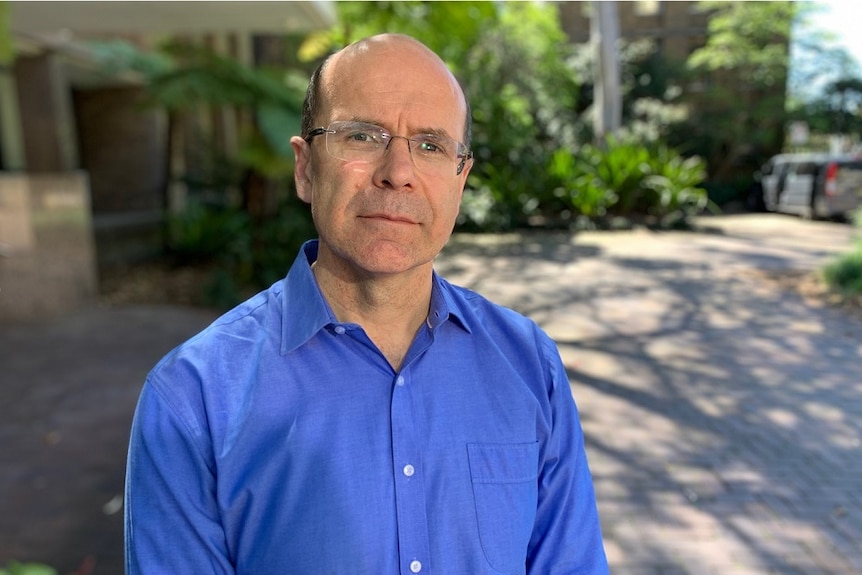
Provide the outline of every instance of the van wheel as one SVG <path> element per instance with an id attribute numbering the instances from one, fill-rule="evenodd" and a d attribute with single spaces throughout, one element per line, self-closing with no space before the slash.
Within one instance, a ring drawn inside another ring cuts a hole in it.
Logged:
<path id="1" fill-rule="evenodd" d="M 805 219 L 814 220 L 818 220 L 823 218 L 822 213 L 818 208 L 817 203 L 818 197 L 816 194 L 812 194 L 811 199 L 809 206 L 809 216 Z"/>
<path id="2" fill-rule="evenodd" d="M 762 185 L 759 183 L 753 183 L 748 189 L 746 195 L 746 205 L 749 211 L 754 212 L 767 212 Z"/>

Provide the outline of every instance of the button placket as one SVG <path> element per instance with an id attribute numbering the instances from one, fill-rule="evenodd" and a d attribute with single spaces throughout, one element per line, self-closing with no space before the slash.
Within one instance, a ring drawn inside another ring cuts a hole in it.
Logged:
<path id="1" fill-rule="evenodd" d="M 395 474 L 394 480 L 399 547 L 402 551 L 401 569 L 404 574 L 417 573 L 428 567 L 422 563 L 427 561 L 430 551 L 424 486 L 422 481 L 420 445 L 414 419 L 413 392 L 409 380 L 409 375 L 403 373 L 396 376 L 392 390 L 391 404 L 392 463 Z"/>

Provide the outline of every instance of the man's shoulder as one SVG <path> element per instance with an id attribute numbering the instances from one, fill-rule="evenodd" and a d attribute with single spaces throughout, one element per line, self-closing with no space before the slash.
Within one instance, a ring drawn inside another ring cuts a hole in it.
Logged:
<path id="1" fill-rule="evenodd" d="M 186 365 L 212 365 L 215 359 L 229 357 L 236 357 L 259 345 L 264 341 L 276 337 L 281 324 L 280 315 L 281 302 L 280 297 L 282 289 L 279 282 L 239 304 L 214 320 L 211 324 L 176 347 L 163 357 L 152 371 L 156 373 L 171 369 L 179 364 Z"/>
<path id="2" fill-rule="evenodd" d="M 452 283 L 445 279 L 441 278 L 441 283 L 454 313 L 470 328 L 503 330 L 514 335 L 518 334 L 532 338 L 544 333 L 534 320 L 513 308 L 496 302 L 473 289 Z"/>
<path id="3" fill-rule="evenodd" d="M 521 375 L 521 381 L 532 387 L 553 385 L 553 378 L 537 377 L 540 373 L 548 374 L 561 372 L 560 359 L 556 343 L 533 319 L 514 309 L 498 303 L 471 289 L 446 282 L 446 288 L 450 302 L 450 312 L 456 316 L 470 333 L 473 348 L 489 358 L 499 358 L 500 362 L 513 368 Z"/>

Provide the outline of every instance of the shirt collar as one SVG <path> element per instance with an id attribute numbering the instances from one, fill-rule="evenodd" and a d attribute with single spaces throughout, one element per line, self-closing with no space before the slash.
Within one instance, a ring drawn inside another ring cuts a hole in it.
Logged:
<path id="1" fill-rule="evenodd" d="M 464 311 L 461 306 L 462 300 L 455 297 L 454 291 L 454 287 L 438 275 L 435 270 L 433 277 L 431 303 L 427 323 L 432 330 L 436 328 L 450 318 L 463 329 L 469 333 L 473 333 L 467 319 L 468 315 Z"/>
<path id="2" fill-rule="evenodd" d="M 320 291 L 310 265 L 317 259 L 318 247 L 318 240 L 311 240 L 304 243 L 297 257 L 284 280 L 283 299 L 282 335 L 281 352 L 285 354 L 298 348 L 326 326 L 336 322 L 335 317 Z"/>
<path id="3" fill-rule="evenodd" d="M 286 354 L 298 348 L 324 328 L 338 322 L 320 290 L 310 266 L 317 260 L 319 240 L 309 240 L 303 244 L 297 257 L 285 278 L 282 296 L 282 336 L 281 353 Z M 432 279 L 432 294 L 427 323 L 433 331 L 450 318 L 465 331 L 472 332 L 450 284 L 434 271 Z"/>

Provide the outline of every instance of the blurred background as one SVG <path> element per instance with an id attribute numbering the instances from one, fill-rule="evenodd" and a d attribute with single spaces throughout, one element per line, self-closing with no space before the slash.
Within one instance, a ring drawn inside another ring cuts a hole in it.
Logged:
<path id="1" fill-rule="evenodd" d="M 308 75 L 326 54 L 360 37 L 384 30 L 411 33 L 440 53 L 458 75 L 472 100 L 475 162 L 458 226 L 464 231 L 500 231 L 525 228 L 583 229 L 630 225 L 683 226 L 692 213 L 759 206 L 750 196 L 761 165 L 779 152 L 855 153 L 859 147 L 861 82 L 858 36 L 845 25 L 856 20 L 857 6 L 851 2 L 634 2 L 285 2 L 0 2 L 0 282 L 0 319 L 36 316 L 71 308 L 115 286 L 114 279 L 142 263 L 156 261 L 195 270 L 204 277 L 202 293 L 176 295 L 224 307 L 279 278 L 311 228 L 307 211 L 293 196 L 290 136 L 299 132 L 299 109 Z M 62 278 L 63 289 L 41 281 L 45 277 Z"/>
<path id="2" fill-rule="evenodd" d="M 225 309 L 283 276 L 301 243 L 314 234 L 307 208 L 294 197 L 291 136 L 299 133 L 299 113 L 309 75 L 324 57 L 353 40 L 382 31 L 410 33 L 441 54 L 459 78 L 472 102 L 474 164 L 457 229 L 464 232 L 504 232 L 519 230 L 685 229 L 696 214 L 782 209 L 764 190 L 765 167 L 778 154 L 819 154 L 818 158 L 855 158 L 862 149 L 862 37 L 857 33 L 861 5 L 852 1 L 748 2 L 643 0 L 627 2 L 104 2 L 0 1 L 0 326 L 54 317 L 100 302 L 133 299 Z M 47 549 L 43 558 L 33 546 L 0 542 L 0 566 L 14 559 L 39 559 L 90 574 L 94 569 L 85 557 L 99 555 L 101 573 L 115 573 L 122 546 L 121 498 L 102 501 L 105 530 L 88 549 Z M 858 205 L 858 201 L 827 216 L 847 220 Z M 804 207 L 813 209 L 814 191 Z"/>

